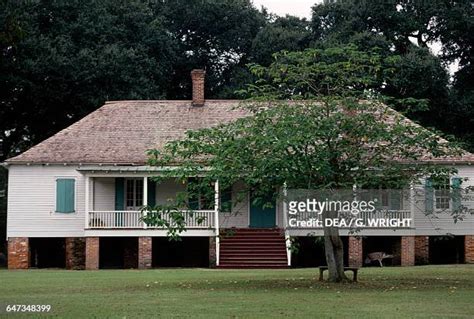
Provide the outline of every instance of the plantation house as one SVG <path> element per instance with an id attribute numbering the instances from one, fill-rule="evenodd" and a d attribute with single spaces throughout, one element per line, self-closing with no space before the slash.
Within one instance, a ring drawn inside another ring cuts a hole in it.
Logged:
<path id="1" fill-rule="evenodd" d="M 149 227 L 141 221 L 141 206 L 165 202 L 187 186 L 172 179 L 156 184 L 149 178 L 159 174 L 159 168 L 146 166 L 148 149 L 161 147 L 169 141 L 182 137 L 186 130 L 203 128 L 231 121 L 246 115 L 245 111 L 236 107 L 239 100 L 204 100 L 204 71 L 196 70 L 192 72 L 193 88 L 193 101 L 122 101 L 108 102 L 103 106 L 74 124 L 18 156 L 8 159 L 5 164 L 9 171 L 7 232 L 8 246 L 8 265 L 10 269 L 23 269 L 31 267 L 64 267 L 69 269 L 128 268 L 147 268 L 165 266 L 271 267 L 314 266 L 325 262 L 321 247 L 310 234 L 317 236 L 322 234 L 322 228 L 309 224 L 305 227 L 290 227 L 284 204 L 278 201 L 273 208 L 264 208 L 254 205 L 250 195 L 243 201 L 236 202 L 231 212 L 219 211 L 221 196 L 218 182 L 215 183 L 215 204 L 197 202 L 195 215 L 191 217 L 186 212 L 187 230 L 181 234 L 183 240 L 174 242 L 168 240 L 166 230 L 158 227 Z M 426 207 L 412 204 L 402 198 L 394 199 L 381 195 L 380 201 L 386 208 L 388 216 L 400 219 L 411 218 L 411 225 L 400 224 L 389 232 L 376 228 L 364 229 L 356 237 L 351 235 L 349 229 L 342 229 L 347 264 L 359 267 L 370 252 L 383 252 L 394 255 L 393 259 L 384 261 L 404 266 L 425 263 L 474 263 L 474 217 L 469 213 L 463 221 L 455 223 L 450 213 L 453 202 L 446 194 L 447 185 L 432 190 L 426 205 L 432 205 L 435 211 L 444 210 L 434 218 L 426 216 Z M 455 165 L 459 174 L 452 177 L 448 184 L 468 177 L 467 185 L 474 185 L 474 155 L 467 152 L 465 156 L 438 161 L 439 165 Z M 235 184 L 232 191 L 232 197 L 242 185 Z M 474 203 L 468 201 L 462 204 L 474 209 Z M 233 236 L 217 236 L 230 232 Z M 293 251 L 291 241 L 298 249 Z M 198 223 L 196 216 L 204 222 Z"/>

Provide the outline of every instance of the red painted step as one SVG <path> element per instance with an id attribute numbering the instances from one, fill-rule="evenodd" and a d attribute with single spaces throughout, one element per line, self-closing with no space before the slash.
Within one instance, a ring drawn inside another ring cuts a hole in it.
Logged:
<path id="1" fill-rule="evenodd" d="M 282 230 L 278 229 L 232 229 L 230 230 L 223 230 L 221 234 L 220 255 L 220 263 L 219 268 L 287 268 L 287 255 L 284 234 Z"/>

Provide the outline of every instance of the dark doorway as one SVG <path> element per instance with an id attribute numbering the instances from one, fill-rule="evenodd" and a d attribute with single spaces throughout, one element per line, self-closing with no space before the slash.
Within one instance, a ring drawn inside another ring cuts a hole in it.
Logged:
<path id="1" fill-rule="evenodd" d="M 457 264 L 464 263 L 464 236 L 429 236 L 429 254 L 430 264 Z"/>
<path id="2" fill-rule="evenodd" d="M 65 238 L 29 238 L 30 254 L 30 266 L 34 268 L 65 268 Z"/>
<path id="3" fill-rule="evenodd" d="M 295 248 L 292 253 L 292 259 L 291 261 L 292 267 L 316 267 L 323 266 L 327 265 L 325 254 L 324 241 L 324 237 L 308 236 L 301 236 L 299 237 L 293 237 L 293 243 Z M 344 255 L 344 265 L 348 266 L 348 239 L 346 235 L 341 237 L 343 243 Z"/>
<path id="4" fill-rule="evenodd" d="M 390 266 L 401 265 L 401 237 L 397 236 L 371 236 L 363 238 L 363 258 L 364 266 L 380 266 L 377 261 L 373 261 L 370 263 L 366 263 L 366 258 L 368 254 L 376 252 L 381 252 L 385 253 L 389 255 L 393 255 L 393 258 L 388 258 L 383 260 L 382 262 L 384 266 Z"/>
<path id="5" fill-rule="evenodd" d="M 152 245 L 152 263 L 153 267 L 209 267 L 209 237 L 183 237 L 178 241 L 171 241 L 165 237 L 154 237 Z"/>
<path id="6" fill-rule="evenodd" d="M 123 269 L 138 268 L 138 237 L 100 237 L 99 249 L 100 253 L 99 260 L 99 267 L 102 269 Z"/>

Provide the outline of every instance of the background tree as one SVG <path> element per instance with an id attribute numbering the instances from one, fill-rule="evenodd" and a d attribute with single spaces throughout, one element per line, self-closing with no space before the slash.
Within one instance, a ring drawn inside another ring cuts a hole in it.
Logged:
<path id="1" fill-rule="evenodd" d="M 394 75 L 395 79 L 384 89 L 383 94 L 397 98 L 401 98 L 408 95 L 423 99 L 427 102 L 424 108 L 403 110 L 396 105 L 391 105 L 402 111 L 407 111 L 407 116 L 420 122 L 426 126 L 434 127 L 447 133 L 455 134 L 457 138 L 465 142 L 467 148 L 474 150 L 472 125 L 460 126 L 463 118 L 473 118 L 474 105 L 471 98 L 472 94 L 471 78 L 473 21 L 474 9 L 470 1 L 419 1 L 401 0 L 379 1 L 372 2 L 355 0 L 344 0 L 342 1 L 326 1 L 313 7 L 312 26 L 313 39 L 316 47 L 331 46 L 342 43 L 355 43 L 362 50 L 369 50 L 376 46 L 380 48 L 381 55 L 401 55 L 402 61 Z M 461 61 L 459 70 L 454 74 L 453 82 L 451 87 L 447 66 L 454 61 Z M 442 47 L 442 52 L 440 58 L 434 56 L 428 47 Z"/>
<path id="2" fill-rule="evenodd" d="M 382 68 L 382 59 L 378 54 L 358 51 L 351 46 L 321 50 L 311 49 L 299 52 L 277 54 L 273 63 L 268 67 L 253 65 L 251 71 L 260 79 L 249 90 L 254 99 L 244 106 L 250 115 L 225 125 L 188 132 L 184 139 L 168 143 L 162 150 L 151 150 L 149 164 L 166 167 L 179 163 L 178 167 L 163 174 L 164 178 L 177 178 L 185 183 L 190 177 L 201 176 L 170 206 L 146 207 L 155 212 L 147 215 L 145 222 L 152 225 L 166 226 L 175 235 L 184 230 L 184 220 L 178 208 L 189 207 L 189 199 L 207 193 L 212 198 L 212 188 L 208 187 L 217 179 L 222 189 L 228 189 L 238 182 L 243 182 L 246 192 L 251 192 L 261 206 L 271 205 L 272 201 L 281 196 L 281 190 L 284 185 L 290 189 L 321 190 L 352 189 L 353 185 L 367 186 L 382 185 L 394 188 L 402 188 L 428 174 L 448 174 L 452 169 L 429 165 L 422 165 L 419 161 L 427 156 L 431 158 L 459 154 L 459 150 L 442 142 L 437 135 L 417 125 L 407 122 L 406 118 L 383 105 L 383 98 L 372 89 L 389 70 Z M 331 281 L 344 281 L 343 247 L 338 228 L 324 226 L 325 252 Z M 174 211 L 174 223 L 164 224 L 162 214 Z M 329 211 L 323 213 L 323 219 L 336 217 L 337 212 Z"/>
<path id="3" fill-rule="evenodd" d="M 310 44 L 311 39 L 310 24 L 306 19 L 288 15 L 284 17 L 279 17 L 268 13 L 264 10 L 261 10 L 266 20 L 265 25 L 255 34 L 250 51 L 245 61 L 247 63 L 251 62 L 267 66 L 272 62 L 274 53 L 284 50 L 289 51 L 295 51 L 307 48 Z M 255 77 L 251 73 L 246 64 L 240 63 L 231 70 L 225 75 L 228 80 L 217 96 L 224 98 L 230 98 L 241 97 L 237 92 L 246 88 L 246 84 L 255 81 Z"/>
<path id="4" fill-rule="evenodd" d="M 140 1 L 44 2 L 22 2 L 8 1 L 2 15 L 4 22 L 12 21 L 21 32 L 13 43 L 2 44 L 1 100 L 0 119 L 0 138 L 4 140 L 4 155 L 9 156 L 49 136 L 87 114 L 106 100 L 121 99 L 147 99 L 164 97 L 165 74 L 169 72 L 171 65 L 168 61 L 170 41 L 160 21 L 146 5 Z"/>
<path id="5" fill-rule="evenodd" d="M 266 18 L 264 14 L 257 10 L 249 0 L 204 0 L 178 1 L 158 1 L 153 9 L 156 15 L 162 15 L 165 28 L 173 40 L 175 47 L 173 54 L 173 63 L 171 73 L 164 75 L 168 82 L 168 86 L 166 90 L 166 97 L 170 99 L 177 99 L 190 98 L 191 91 L 189 77 L 190 70 L 197 67 L 206 69 L 206 97 L 222 96 L 221 91 L 225 89 L 234 71 L 246 65 L 249 61 L 252 42 L 258 32 L 266 23 Z M 234 93 L 226 90 L 227 93 Z"/>
<path id="6" fill-rule="evenodd" d="M 41 141 L 91 112 L 108 100 L 139 99 L 188 99 L 190 92 L 189 70 L 198 67 L 207 69 L 207 97 L 216 96 L 227 83 L 234 67 L 241 67 L 247 64 L 254 37 L 266 22 L 264 15 L 251 5 L 249 0 L 229 1 L 208 0 L 204 1 L 98 1 L 92 0 L 79 2 L 23 1 L 2 0 L 0 15 L 0 85 L 2 89 L 0 95 L 0 137 L 3 141 L 4 159 Z"/>

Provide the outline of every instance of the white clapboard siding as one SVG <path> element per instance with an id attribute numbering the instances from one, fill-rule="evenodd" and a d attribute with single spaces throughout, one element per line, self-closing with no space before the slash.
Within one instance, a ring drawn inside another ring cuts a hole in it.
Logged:
<path id="1" fill-rule="evenodd" d="M 220 228 L 229 228 L 233 227 L 238 228 L 245 228 L 249 227 L 249 199 L 248 194 L 244 196 L 238 193 L 242 191 L 244 186 L 240 183 L 236 183 L 232 188 L 232 204 L 233 202 L 232 212 L 220 212 L 219 216 L 219 220 Z"/>
<path id="2" fill-rule="evenodd" d="M 85 204 L 84 193 L 84 176 L 77 172 L 76 167 L 70 166 L 12 165 L 9 169 L 8 192 L 7 225 L 7 237 L 71 237 L 84 235 L 84 208 Z M 56 197 L 56 178 L 76 178 L 75 213 L 65 214 L 55 213 Z"/>
<path id="3" fill-rule="evenodd" d="M 93 202 L 93 206 L 89 210 L 100 211 L 111 211 L 115 210 L 115 178 L 95 177 L 92 180 L 93 190 L 93 194 L 92 198 Z"/>
<path id="4" fill-rule="evenodd" d="M 168 179 L 159 182 L 156 186 L 156 204 L 165 204 L 169 203 L 175 198 L 176 194 L 180 192 L 185 191 L 186 185 L 178 182 L 178 181 L 172 179 Z"/>
<path id="5" fill-rule="evenodd" d="M 76 170 L 75 166 L 53 165 L 49 166 L 35 165 L 10 165 L 9 170 L 9 179 L 7 233 L 7 237 L 63 237 L 84 236 L 84 176 Z M 453 218 L 447 214 L 437 214 L 437 218 L 426 217 L 423 204 L 418 204 L 415 213 L 413 235 L 443 235 L 448 233 L 459 235 L 474 234 L 474 216 L 470 215 L 463 221 L 454 224 Z M 94 177 L 92 189 L 94 194 L 90 210 L 110 211 L 115 209 L 115 177 Z M 55 180 L 62 177 L 76 178 L 76 212 L 71 214 L 55 213 Z M 232 213 L 220 212 L 220 228 L 234 227 L 241 228 L 249 227 L 249 199 L 247 195 L 242 201 L 236 204 Z M 184 189 L 185 185 L 170 180 L 160 183 L 156 188 L 156 195 L 157 203 L 164 203 L 177 192 Z M 474 166 L 458 166 L 459 176 L 470 180 L 462 186 L 474 185 Z M 282 205 L 277 205 L 277 226 L 283 227 L 282 213 Z M 236 184 L 233 188 L 233 196 L 241 189 L 242 185 Z M 474 208 L 474 201 L 464 204 L 465 205 Z M 419 198 L 416 203 L 423 203 L 423 198 Z M 404 202 L 404 209 L 410 208 Z"/>
<path id="6" fill-rule="evenodd" d="M 416 203 L 415 218 L 414 222 L 416 230 L 416 235 L 444 235 L 448 234 L 461 235 L 474 234 L 474 215 L 468 214 L 463 221 L 459 221 L 455 224 L 453 217 L 447 212 L 435 213 L 432 215 L 426 215 L 424 207 L 424 198 L 417 198 Z M 469 181 L 463 182 L 462 187 L 473 186 L 474 184 L 474 166 L 457 166 L 458 174 L 456 175 L 464 179 L 467 177 Z M 471 199 L 470 201 L 463 201 L 463 206 L 474 208 L 474 203 Z"/>

